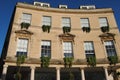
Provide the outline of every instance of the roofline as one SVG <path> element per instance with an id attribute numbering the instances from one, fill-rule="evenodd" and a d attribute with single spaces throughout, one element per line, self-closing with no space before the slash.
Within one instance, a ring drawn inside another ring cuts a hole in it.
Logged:
<path id="1" fill-rule="evenodd" d="M 52 12 L 65 13 L 113 13 L 113 12 L 112 8 L 108 8 L 94 9 L 87 10 L 79 9 L 67 9 L 55 8 L 47 7 L 49 8 L 37 6 L 30 4 L 18 2 L 16 6 L 16 7 L 30 9 L 35 10 L 48 12 Z"/>

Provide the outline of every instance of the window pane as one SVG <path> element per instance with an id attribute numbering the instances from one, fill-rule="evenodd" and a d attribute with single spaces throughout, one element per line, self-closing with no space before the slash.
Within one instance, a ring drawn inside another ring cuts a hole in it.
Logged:
<path id="1" fill-rule="evenodd" d="M 49 41 L 41 41 L 41 56 L 47 57 L 51 57 L 51 42 Z"/>
<path id="2" fill-rule="evenodd" d="M 49 25 L 50 27 L 51 23 L 51 17 L 49 16 L 43 16 L 42 23 L 42 25 Z"/>
<path id="3" fill-rule="evenodd" d="M 94 49 L 93 42 L 84 42 L 84 48 L 86 56 L 87 57 L 94 56 L 95 56 L 94 51 Z M 89 56 L 89 55 L 90 55 L 91 56 Z"/>
<path id="4" fill-rule="evenodd" d="M 108 26 L 107 19 L 108 18 L 99 18 L 100 27 Z"/>
<path id="5" fill-rule="evenodd" d="M 17 44 L 17 54 L 18 52 L 17 56 L 19 53 L 19 56 L 21 52 L 21 56 L 24 52 L 25 55 L 27 55 L 28 44 L 28 40 L 26 39 L 18 39 Z M 26 53 L 27 54 L 25 54 L 25 53 Z"/>
<path id="6" fill-rule="evenodd" d="M 113 41 L 105 41 L 104 43 L 106 50 L 108 56 L 115 56 L 116 54 L 116 52 Z"/>
<path id="7" fill-rule="evenodd" d="M 63 42 L 63 47 L 64 57 L 73 57 L 73 56 L 72 43 L 73 42 Z"/>
<path id="8" fill-rule="evenodd" d="M 70 27 L 71 22 L 70 24 L 70 18 L 62 18 L 62 27 L 66 26 L 64 27 Z"/>
<path id="9" fill-rule="evenodd" d="M 31 23 L 31 19 L 32 15 L 30 14 L 23 13 L 22 16 L 22 22 Z"/>
<path id="10" fill-rule="evenodd" d="M 88 18 L 82 18 L 80 19 L 81 27 L 91 27 L 89 26 L 89 22 Z"/>

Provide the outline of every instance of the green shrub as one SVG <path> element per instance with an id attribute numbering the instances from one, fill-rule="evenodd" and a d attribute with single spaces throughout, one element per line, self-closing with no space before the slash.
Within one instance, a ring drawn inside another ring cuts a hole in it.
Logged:
<path id="1" fill-rule="evenodd" d="M 49 66 L 50 58 L 51 57 L 41 57 L 41 63 L 42 61 L 41 66 L 42 67 L 48 67 Z"/>
<path id="2" fill-rule="evenodd" d="M 47 25 L 43 25 L 42 28 L 43 32 L 48 32 L 49 34 L 51 27 L 52 26 Z"/>
<path id="3" fill-rule="evenodd" d="M 90 27 L 82 27 L 83 32 L 90 32 L 91 28 L 90 30 Z"/>
<path id="4" fill-rule="evenodd" d="M 28 29 L 30 25 L 29 23 L 23 22 L 21 24 L 21 29 L 24 28 Z"/>
<path id="5" fill-rule="evenodd" d="M 67 33 L 71 31 L 71 27 L 64 26 L 63 29 L 63 33 Z"/>
<path id="6" fill-rule="evenodd" d="M 116 56 L 109 56 L 108 59 L 110 63 L 110 65 L 112 64 L 116 65 L 114 64 L 118 63 L 118 57 Z"/>
<path id="7" fill-rule="evenodd" d="M 95 65 L 96 67 L 96 58 L 94 57 L 90 57 L 88 58 L 87 59 L 88 65 L 90 65 L 94 67 Z"/>
<path id="8" fill-rule="evenodd" d="M 101 30 L 103 33 L 108 32 L 109 32 L 109 26 L 104 26 L 100 28 L 102 29 Z"/>
<path id="9" fill-rule="evenodd" d="M 64 63 L 65 67 L 69 67 L 69 69 L 72 65 L 73 59 L 75 58 L 71 57 L 67 57 L 63 58 L 65 65 Z"/>

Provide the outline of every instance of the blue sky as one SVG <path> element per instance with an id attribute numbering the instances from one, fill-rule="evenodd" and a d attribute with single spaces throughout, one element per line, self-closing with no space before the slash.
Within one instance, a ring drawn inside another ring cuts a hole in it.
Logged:
<path id="1" fill-rule="evenodd" d="M 63 4 L 68 5 L 68 8 L 79 8 L 80 5 L 94 5 L 98 8 L 112 8 L 114 10 L 115 16 L 119 29 L 120 29 L 120 0 L 2 0 L 0 2 L 0 56 L 1 54 L 1 53 L 3 46 L 5 38 L 9 24 L 12 13 L 15 6 L 17 2 L 24 2 L 32 4 L 34 1 L 36 1 L 50 3 L 51 7 L 58 7 L 59 4 Z"/>

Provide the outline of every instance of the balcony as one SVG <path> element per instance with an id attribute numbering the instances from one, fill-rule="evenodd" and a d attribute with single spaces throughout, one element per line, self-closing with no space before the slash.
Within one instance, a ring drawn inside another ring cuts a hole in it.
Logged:
<path id="1" fill-rule="evenodd" d="M 38 58 L 26 58 L 25 61 L 26 64 L 40 64 L 43 63 L 41 62 L 41 59 Z M 72 61 L 72 65 L 88 65 L 87 59 L 75 59 Z M 109 61 L 108 58 L 99 58 L 99 59 L 96 59 L 96 65 L 105 65 L 105 64 L 108 64 L 109 66 L 110 63 Z M 50 62 L 49 63 L 50 65 L 64 65 L 64 60 L 63 59 L 50 59 Z M 17 58 L 16 57 L 6 57 L 6 59 L 4 61 L 6 61 L 6 62 L 13 62 L 13 63 L 16 63 L 16 60 Z M 120 63 L 120 56 L 118 57 L 118 63 Z M 115 66 L 115 65 L 110 65 L 110 66 Z M 117 65 L 117 64 L 116 65 Z"/>

